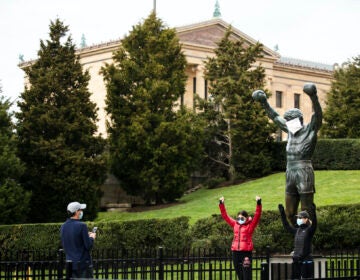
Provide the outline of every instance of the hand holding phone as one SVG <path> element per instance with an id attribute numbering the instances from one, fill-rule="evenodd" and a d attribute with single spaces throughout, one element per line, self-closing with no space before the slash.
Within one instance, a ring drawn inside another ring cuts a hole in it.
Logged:
<path id="1" fill-rule="evenodd" d="M 95 239 L 96 237 L 96 232 L 98 227 L 94 227 L 90 233 L 89 231 L 89 237 Z"/>

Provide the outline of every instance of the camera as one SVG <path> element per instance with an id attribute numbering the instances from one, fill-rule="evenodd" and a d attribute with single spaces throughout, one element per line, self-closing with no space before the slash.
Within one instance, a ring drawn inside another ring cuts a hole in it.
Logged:
<path id="1" fill-rule="evenodd" d="M 98 228 L 99 227 L 95 227 L 92 229 L 92 233 L 96 233 L 96 232 Z"/>

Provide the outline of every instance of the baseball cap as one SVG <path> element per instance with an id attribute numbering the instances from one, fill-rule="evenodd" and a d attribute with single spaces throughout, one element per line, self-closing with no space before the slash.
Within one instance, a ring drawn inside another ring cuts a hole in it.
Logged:
<path id="1" fill-rule="evenodd" d="M 300 218 L 309 218 L 309 215 L 307 211 L 302 211 L 300 212 L 296 215 L 296 216 Z"/>
<path id="2" fill-rule="evenodd" d="M 77 211 L 81 209 L 85 209 L 86 208 L 86 204 L 81 204 L 78 202 L 73 202 L 69 203 L 67 207 L 67 211 L 72 212 L 70 213 L 75 213 Z"/>

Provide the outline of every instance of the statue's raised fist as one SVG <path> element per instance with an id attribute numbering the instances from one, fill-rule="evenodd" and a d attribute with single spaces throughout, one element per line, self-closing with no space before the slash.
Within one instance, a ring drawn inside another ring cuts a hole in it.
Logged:
<path id="1" fill-rule="evenodd" d="M 263 103 L 267 100 L 267 97 L 264 91 L 260 90 L 257 90 L 252 93 L 252 98 L 256 101 Z"/>
<path id="2" fill-rule="evenodd" d="M 303 88 L 303 90 L 307 95 L 312 96 L 316 95 L 317 94 L 317 90 L 315 84 L 311 83 L 306 83 Z"/>

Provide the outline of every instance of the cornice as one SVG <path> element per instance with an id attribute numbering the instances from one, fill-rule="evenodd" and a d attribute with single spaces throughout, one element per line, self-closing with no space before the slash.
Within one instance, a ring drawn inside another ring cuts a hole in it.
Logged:
<path id="1" fill-rule="evenodd" d="M 320 77 L 332 79 L 333 75 L 333 71 L 324 69 L 319 69 L 314 67 L 310 67 L 297 65 L 288 64 L 279 62 L 275 62 L 273 68 L 274 66 L 274 70 L 277 70 L 290 73 L 310 75 Z"/>
<path id="2" fill-rule="evenodd" d="M 112 52 L 118 49 L 121 43 L 121 42 L 120 38 L 119 40 L 110 41 L 108 42 L 90 46 L 88 47 L 82 48 L 77 50 L 76 53 L 82 57 L 90 56 L 96 54 L 103 53 Z"/>

